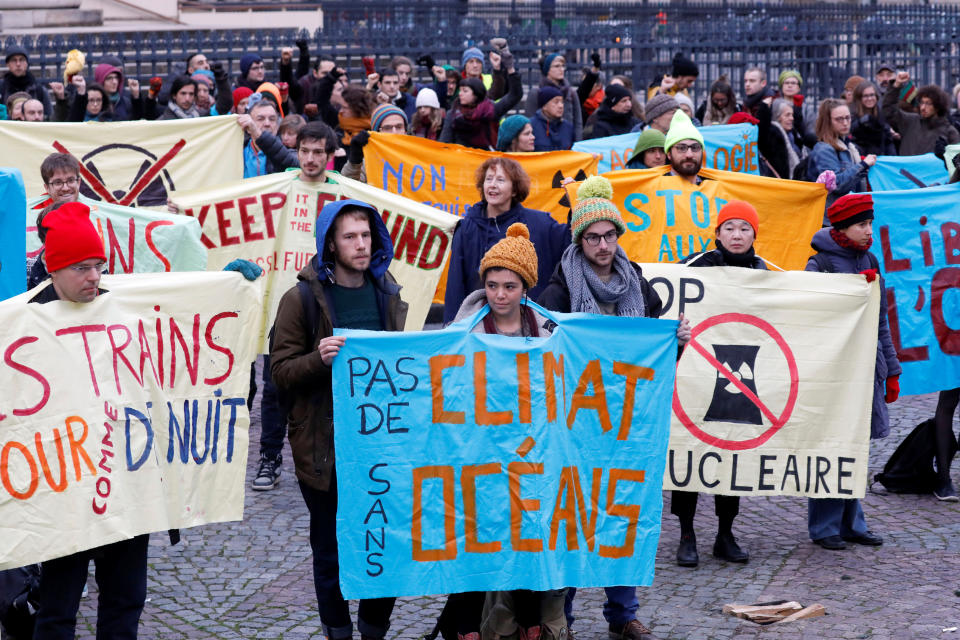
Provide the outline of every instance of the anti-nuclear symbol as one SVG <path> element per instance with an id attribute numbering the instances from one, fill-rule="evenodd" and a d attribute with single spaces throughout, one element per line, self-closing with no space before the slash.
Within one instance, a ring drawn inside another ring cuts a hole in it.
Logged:
<path id="1" fill-rule="evenodd" d="M 705 421 L 727 422 L 743 424 L 762 425 L 762 416 L 759 407 L 753 402 L 732 382 L 718 371 L 716 376 L 715 387 L 712 400 L 704 417 Z M 716 359 L 721 363 L 748 389 L 757 396 L 755 380 L 755 364 L 759 346 L 751 345 L 719 345 L 712 345 Z"/>

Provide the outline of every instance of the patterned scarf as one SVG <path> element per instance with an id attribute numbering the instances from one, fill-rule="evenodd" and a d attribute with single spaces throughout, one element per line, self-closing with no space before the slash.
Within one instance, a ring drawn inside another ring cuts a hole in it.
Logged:
<path id="1" fill-rule="evenodd" d="M 831 227 L 829 232 L 832 239 L 842 248 L 857 252 L 865 252 L 872 246 L 872 237 L 864 244 L 858 244 L 852 241 L 847 235 L 836 229 Z"/>
<path id="2" fill-rule="evenodd" d="M 199 112 L 196 105 L 192 105 L 189 110 L 184 110 L 177 105 L 172 99 L 168 104 L 171 111 L 175 114 L 177 118 L 182 119 L 199 117 Z"/>
<path id="3" fill-rule="evenodd" d="M 617 247 L 609 281 L 605 282 L 596 274 L 583 254 L 582 247 L 578 244 L 570 244 L 561 256 L 561 263 L 570 296 L 570 311 L 598 314 L 602 314 L 601 305 L 615 305 L 617 317 L 647 317 L 647 306 L 642 292 L 640 279 L 621 246 Z"/>

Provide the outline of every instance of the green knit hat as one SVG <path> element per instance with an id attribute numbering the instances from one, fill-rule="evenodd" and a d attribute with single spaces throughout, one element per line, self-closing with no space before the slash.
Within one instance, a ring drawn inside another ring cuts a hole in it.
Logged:
<path id="1" fill-rule="evenodd" d="M 665 144 L 664 148 L 667 153 L 677 143 L 683 140 L 693 140 L 699 142 L 703 147 L 704 143 L 703 136 L 693 124 L 689 117 L 683 111 L 678 109 L 672 118 L 670 126 L 665 138 Z"/>
<path id="2" fill-rule="evenodd" d="M 594 176 L 587 178 L 577 189 L 577 202 L 573 210 L 571 220 L 571 226 L 574 242 L 579 244 L 583 232 L 593 223 L 604 220 L 613 223 L 617 230 L 618 236 L 624 234 L 626 229 L 618 209 L 611 200 L 613 193 L 612 185 L 608 179 L 602 176 Z"/>
<path id="3" fill-rule="evenodd" d="M 665 144 L 665 137 L 663 133 L 656 129 L 649 127 L 639 135 L 634 147 L 633 152 L 627 163 L 631 162 L 636 158 L 640 158 L 645 151 L 658 148 L 663 148 Z"/>
<path id="4" fill-rule="evenodd" d="M 802 88 L 803 83 L 803 79 L 801 75 L 798 71 L 794 70 L 784 70 L 779 74 L 778 81 L 778 85 L 782 86 L 784 82 L 787 78 L 795 78 Z"/>

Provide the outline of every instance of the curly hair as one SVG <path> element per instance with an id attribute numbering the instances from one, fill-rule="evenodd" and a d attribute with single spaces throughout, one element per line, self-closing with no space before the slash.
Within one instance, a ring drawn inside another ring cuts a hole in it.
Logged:
<path id="1" fill-rule="evenodd" d="M 477 188 L 483 201 L 486 202 L 483 188 L 486 175 L 488 170 L 499 166 L 510 180 L 512 184 L 513 190 L 511 201 L 514 206 L 524 201 L 529 194 L 531 185 L 529 176 L 518 162 L 510 158 L 504 157 L 491 157 L 484 161 L 478 168 L 475 175 Z"/>
<path id="2" fill-rule="evenodd" d="M 937 116 L 942 118 L 946 116 L 949 108 L 949 99 L 946 94 L 939 86 L 931 84 L 922 87 L 918 90 L 916 98 L 917 106 L 923 98 L 928 98 L 934 106 Z"/>

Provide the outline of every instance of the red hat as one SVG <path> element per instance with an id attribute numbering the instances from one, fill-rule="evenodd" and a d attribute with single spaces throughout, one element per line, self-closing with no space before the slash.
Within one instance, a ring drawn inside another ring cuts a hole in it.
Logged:
<path id="1" fill-rule="evenodd" d="M 47 270 L 51 273 L 88 259 L 97 258 L 105 262 L 106 258 L 102 239 L 89 218 L 90 209 L 86 204 L 71 202 L 63 205 L 47 214 L 41 224 L 47 231 L 45 242 L 45 257 Z"/>
<path id="2" fill-rule="evenodd" d="M 759 120 L 753 116 L 746 112 L 740 111 L 732 114 L 728 120 L 728 124 L 734 124 L 747 123 L 757 125 L 759 124 Z"/>
<path id="3" fill-rule="evenodd" d="M 247 98 L 253 94 L 253 91 L 247 87 L 239 87 L 233 90 L 232 94 L 233 98 L 233 109 L 235 113 L 239 104 L 243 99 Z"/>
<path id="4" fill-rule="evenodd" d="M 833 228 L 839 230 L 866 220 L 872 220 L 874 216 L 872 196 L 868 194 L 847 194 L 836 200 L 827 210 L 827 217 Z"/>
<path id="5" fill-rule="evenodd" d="M 723 206 L 718 213 L 716 228 L 719 228 L 725 221 L 736 219 L 744 220 L 750 224 L 754 231 L 755 236 L 758 234 L 759 222 L 758 214 L 755 208 L 750 204 L 744 201 L 731 201 Z"/>

